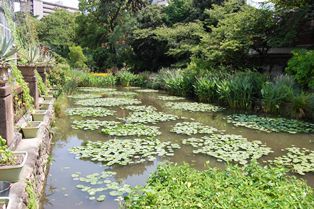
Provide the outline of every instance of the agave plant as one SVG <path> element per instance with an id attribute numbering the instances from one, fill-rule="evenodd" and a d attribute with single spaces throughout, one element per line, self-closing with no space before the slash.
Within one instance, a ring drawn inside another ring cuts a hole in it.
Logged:
<path id="1" fill-rule="evenodd" d="M 34 65 L 35 64 L 39 61 L 40 57 L 40 49 L 36 46 L 29 46 L 28 50 L 24 53 L 22 55 L 26 62 L 26 64 L 30 65 Z"/>
<path id="2" fill-rule="evenodd" d="M 6 64 L 10 61 L 16 58 L 11 57 L 17 52 L 17 50 L 13 45 L 13 39 L 9 39 L 9 40 L 5 37 L 0 37 L 0 66 L 2 66 Z"/>

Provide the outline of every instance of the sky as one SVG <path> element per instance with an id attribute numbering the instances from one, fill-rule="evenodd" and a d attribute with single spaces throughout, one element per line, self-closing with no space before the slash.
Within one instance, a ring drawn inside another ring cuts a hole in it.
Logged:
<path id="1" fill-rule="evenodd" d="M 73 7 L 78 8 L 78 0 L 44 0 L 44 1 L 56 3 L 57 2 L 62 2 L 63 4 L 64 5 Z"/>

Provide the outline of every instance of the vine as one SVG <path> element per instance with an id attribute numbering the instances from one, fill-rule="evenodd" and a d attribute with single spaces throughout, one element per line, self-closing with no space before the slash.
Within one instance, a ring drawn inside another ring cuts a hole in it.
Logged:
<path id="1" fill-rule="evenodd" d="M 16 64 L 12 63 L 10 65 L 12 69 L 12 76 L 13 78 L 18 84 L 22 89 L 23 93 L 23 101 L 18 101 L 20 102 L 24 102 L 25 107 L 28 109 L 32 109 L 33 107 L 33 99 L 30 95 L 30 90 L 27 83 L 25 81 L 22 74 L 18 68 L 17 68 Z M 13 94 L 14 98 L 16 98 L 17 94 L 18 93 L 14 91 Z M 14 83 L 15 82 L 11 80 L 11 84 L 13 85 Z"/>
<path id="2" fill-rule="evenodd" d="M 37 81 L 38 87 L 38 88 L 40 95 L 44 95 L 46 96 L 48 95 L 48 91 L 46 86 L 43 81 L 41 76 L 40 75 L 36 69 L 35 72 L 35 76 Z"/>

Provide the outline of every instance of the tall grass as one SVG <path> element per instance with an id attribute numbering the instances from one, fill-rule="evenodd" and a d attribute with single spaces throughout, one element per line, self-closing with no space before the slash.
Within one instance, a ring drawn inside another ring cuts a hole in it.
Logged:
<path id="1" fill-rule="evenodd" d="M 266 82 L 263 86 L 262 91 L 261 89 L 262 97 L 263 108 L 266 113 L 279 113 L 280 108 L 286 103 L 292 102 L 294 97 L 295 91 L 295 85 L 294 81 L 291 77 L 287 76 L 279 76 L 272 82 Z"/>

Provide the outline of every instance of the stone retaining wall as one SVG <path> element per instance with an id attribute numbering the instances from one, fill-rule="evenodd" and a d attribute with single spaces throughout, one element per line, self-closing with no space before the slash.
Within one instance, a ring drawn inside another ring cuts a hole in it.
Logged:
<path id="1" fill-rule="evenodd" d="M 27 184 L 30 184 L 34 189 L 34 193 L 37 194 L 37 200 L 41 199 L 40 195 L 44 193 L 43 188 L 44 190 L 45 181 L 48 168 L 49 159 L 51 148 L 51 144 L 52 136 L 50 132 L 51 125 L 53 118 L 53 105 L 51 104 L 48 110 L 48 113 L 45 117 L 42 125 L 38 132 L 37 138 L 29 139 L 23 139 L 18 145 L 16 149 L 18 151 L 28 151 L 28 158 L 25 165 L 22 170 L 20 177 L 20 181 L 11 185 L 10 194 L 9 192 L 10 201 L 8 209 L 27 209 L 29 201 L 28 193 L 26 192 Z"/>

